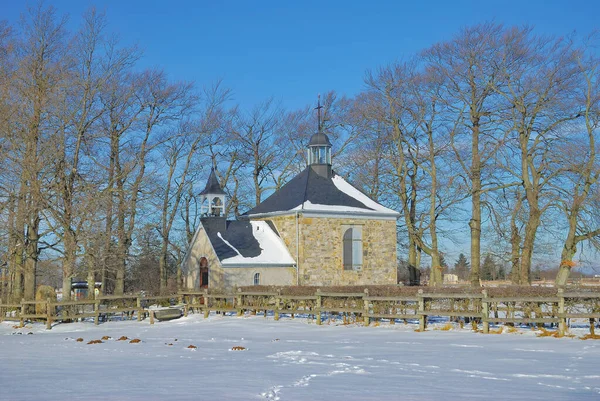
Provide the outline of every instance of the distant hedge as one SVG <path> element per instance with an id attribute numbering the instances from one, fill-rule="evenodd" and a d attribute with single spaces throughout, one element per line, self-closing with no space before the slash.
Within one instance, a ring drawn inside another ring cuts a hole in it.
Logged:
<path id="1" fill-rule="evenodd" d="M 370 296 L 412 296 L 417 294 L 420 289 L 427 294 L 455 294 L 459 295 L 464 294 L 480 294 L 484 288 L 480 287 L 460 286 L 440 286 L 436 287 L 416 286 L 376 285 L 352 286 L 248 286 L 240 287 L 243 292 L 276 292 L 280 290 L 282 295 L 289 295 L 306 296 L 316 294 L 318 288 L 321 292 L 328 293 L 363 293 L 367 288 Z M 553 287 L 525 286 L 503 286 L 501 287 L 485 287 L 489 297 L 538 296 L 553 296 L 557 294 L 557 289 Z M 565 291 L 570 291 L 600 293 L 600 287 L 579 287 L 575 288 L 569 288 Z"/>

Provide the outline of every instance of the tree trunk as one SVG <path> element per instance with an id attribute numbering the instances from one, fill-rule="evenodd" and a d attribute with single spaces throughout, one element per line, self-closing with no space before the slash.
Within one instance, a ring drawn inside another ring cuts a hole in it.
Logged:
<path id="1" fill-rule="evenodd" d="M 88 291 L 87 298 L 90 299 L 95 299 L 95 279 L 94 266 L 92 262 L 88 260 L 88 264 L 87 268 L 88 268 L 87 276 L 86 280 L 88 285 Z"/>
<path id="2" fill-rule="evenodd" d="M 436 251 L 432 249 L 431 258 L 430 286 L 437 286 L 443 284 L 443 276 L 442 267 L 440 264 L 440 260 L 439 253 L 436 247 Z"/>
<path id="3" fill-rule="evenodd" d="M 67 301 L 71 299 L 71 295 L 72 279 L 74 275 L 74 271 L 76 260 L 76 249 L 77 245 L 74 233 L 68 230 L 64 234 L 63 239 L 64 249 L 64 253 L 62 269 L 63 274 L 62 279 L 63 300 Z"/>
<path id="4" fill-rule="evenodd" d="M 522 285 L 531 285 L 531 265 L 536 235 L 540 222 L 541 212 L 535 208 L 530 211 L 528 221 L 525 228 L 522 250 L 521 262 L 519 269 L 519 280 L 517 284 Z"/>
<path id="5" fill-rule="evenodd" d="M 480 189 L 476 189 L 474 184 L 472 199 L 472 217 L 469 223 L 471 234 L 471 269 L 470 278 L 471 286 L 476 287 L 480 287 L 480 274 L 481 234 L 481 212 Z"/>
<path id="6" fill-rule="evenodd" d="M 110 156 L 108 172 L 108 181 L 106 209 L 106 221 L 104 235 L 104 242 L 102 262 L 101 281 L 100 293 L 106 294 L 108 273 L 109 268 L 112 257 L 112 250 L 113 246 L 112 242 L 113 226 L 114 200 L 114 178 L 116 161 L 118 157 L 119 147 L 119 135 L 112 131 L 110 139 Z"/>
<path id="7" fill-rule="evenodd" d="M 430 284 L 432 286 L 442 285 L 443 281 L 443 274 L 438 247 L 436 206 L 437 184 L 437 169 L 435 155 L 436 155 L 434 138 L 432 130 L 428 130 L 429 160 L 431 165 L 430 170 L 431 181 L 430 196 L 429 219 L 430 221 L 429 228 L 431 240 L 431 253 L 430 251 L 431 261 Z"/>
<path id="8" fill-rule="evenodd" d="M 480 287 L 480 270 L 481 248 L 481 194 L 482 190 L 481 179 L 481 164 L 479 150 L 479 138 L 480 132 L 479 121 L 479 117 L 472 117 L 472 159 L 471 163 L 472 205 L 472 216 L 469 223 L 471 240 L 471 269 L 470 278 L 471 286 L 476 287 Z"/>
<path id="9" fill-rule="evenodd" d="M 556 287 L 566 287 L 570 273 L 573 266 L 573 259 L 576 253 L 577 242 L 576 238 L 577 220 L 579 213 L 578 208 L 574 207 L 568 215 L 569 230 L 561 254 L 561 260 L 559 270 L 555 282 Z"/>
<path id="10" fill-rule="evenodd" d="M 163 238 L 162 240 L 160 257 L 159 260 L 160 289 L 160 294 L 166 294 L 168 289 L 167 259 L 168 247 L 168 238 Z"/>
<path id="11" fill-rule="evenodd" d="M 420 276 L 417 265 L 417 254 L 416 245 L 413 239 L 409 238 L 408 260 L 409 278 L 409 285 L 418 285 L 420 280 L 419 279 Z"/>
<path id="12" fill-rule="evenodd" d="M 35 300 L 36 282 L 36 274 L 39 251 L 38 247 L 39 235 L 38 231 L 39 229 L 39 217 L 32 219 L 31 224 L 28 228 L 27 242 L 25 248 L 24 274 L 23 293 L 23 297 L 27 300 Z"/>

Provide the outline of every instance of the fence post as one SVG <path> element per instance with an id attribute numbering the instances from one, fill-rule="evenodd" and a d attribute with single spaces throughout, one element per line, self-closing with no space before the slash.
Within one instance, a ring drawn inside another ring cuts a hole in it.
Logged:
<path id="1" fill-rule="evenodd" d="M 482 319 L 483 333 L 485 334 L 489 334 L 489 311 L 488 294 L 486 289 L 483 289 L 482 292 L 483 297 L 482 298 Z"/>
<path id="2" fill-rule="evenodd" d="M 209 317 L 210 310 L 209 309 L 209 304 L 208 289 L 204 289 L 203 299 L 204 303 L 204 317 L 205 319 Z"/>
<path id="3" fill-rule="evenodd" d="M 419 319 L 419 331 L 425 331 L 426 327 L 426 323 L 427 317 L 425 314 L 425 302 L 422 289 L 419 289 L 418 292 L 417 296 L 418 300 L 418 308 L 420 316 Z"/>
<path id="4" fill-rule="evenodd" d="M 94 309 L 95 315 L 94 320 L 94 324 L 97 325 L 99 324 L 100 307 L 100 302 L 97 298 L 94 303 Z"/>
<path id="5" fill-rule="evenodd" d="M 369 302 L 368 295 L 369 297 L 369 292 L 367 288 L 364 289 L 363 302 L 363 307 L 364 309 L 363 314 L 364 326 L 369 326 L 370 322 L 369 313 Z"/>
<path id="6" fill-rule="evenodd" d="M 21 303 L 20 322 L 20 326 L 21 328 L 24 327 L 24 318 L 23 316 L 25 315 L 26 311 L 25 299 L 23 298 L 22 297 Z"/>
<path id="7" fill-rule="evenodd" d="M 559 336 L 564 336 L 566 332 L 567 326 L 566 328 L 565 306 L 564 291 L 563 287 L 558 289 L 558 294 L 557 294 L 559 299 L 558 303 L 559 325 Z"/>
<path id="8" fill-rule="evenodd" d="M 46 329 L 49 330 L 51 329 L 52 319 L 51 315 L 52 316 L 50 308 L 51 302 L 50 298 L 47 298 L 46 301 Z"/>
<path id="9" fill-rule="evenodd" d="M 280 316 L 279 317 L 280 303 L 281 289 L 279 289 L 278 288 L 277 293 L 275 300 L 274 319 L 276 321 L 278 321 Z M 266 316 L 266 311 L 265 314 Z"/>
<path id="10" fill-rule="evenodd" d="M 316 302 L 316 306 L 315 310 L 316 314 L 316 321 L 317 325 L 321 325 L 322 324 L 321 315 L 322 297 L 321 299 L 320 289 L 317 289 L 316 294 L 317 297 Z"/>
<path id="11" fill-rule="evenodd" d="M 154 318 L 155 318 L 154 314 L 154 310 L 152 309 L 149 310 L 150 324 L 153 325 L 154 323 Z"/>
<path id="12" fill-rule="evenodd" d="M 179 302 L 179 303 L 184 305 L 183 306 L 184 317 L 187 317 L 189 312 L 189 304 L 187 300 L 187 299 L 191 299 L 191 297 L 189 298 L 184 295 L 186 294 L 180 293 Z"/>
<path id="13" fill-rule="evenodd" d="M 235 306 L 237 310 L 237 315 L 238 317 L 243 315 L 243 309 L 241 308 L 242 304 L 242 289 L 238 287 L 237 290 L 237 296 L 235 297 L 235 301 L 236 305 Z"/>

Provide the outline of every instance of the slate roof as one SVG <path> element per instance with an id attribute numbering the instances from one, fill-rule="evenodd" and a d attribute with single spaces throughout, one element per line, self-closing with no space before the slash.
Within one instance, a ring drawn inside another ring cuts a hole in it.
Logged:
<path id="1" fill-rule="evenodd" d="M 222 189 L 215 172 L 213 167 L 212 168 L 204 190 L 200 192 L 200 195 L 213 194 L 221 195 L 225 195 L 226 194 L 224 190 Z"/>
<path id="2" fill-rule="evenodd" d="M 224 267 L 239 265 L 267 265 L 290 266 L 295 263 L 272 222 L 268 221 L 226 221 L 224 230 L 220 231 L 210 224 L 210 219 L 204 222 L 206 232 L 218 258 Z"/>
<path id="3" fill-rule="evenodd" d="M 298 211 L 311 211 L 345 213 L 363 213 L 385 215 L 392 217 L 398 217 L 398 213 L 379 204 L 372 200 L 366 195 L 354 187 L 333 171 L 330 178 L 321 176 L 309 166 L 308 167 L 261 203 L 247 212 L 243 216 L 251 217 L 255 215 Z"/>

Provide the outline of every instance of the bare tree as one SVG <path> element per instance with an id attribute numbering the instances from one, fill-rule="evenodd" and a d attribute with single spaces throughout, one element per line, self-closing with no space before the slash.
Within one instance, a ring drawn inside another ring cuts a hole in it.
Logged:
<path id="1" fill-rule="evenodd" d="M 486 180 L 488 163 L 495 155 L 498 148 L 503 145 L 504 131 L 496 119 L 499 106 L 495 88 L 502 87 L 503 76 L 500 70 L 502 46 L 501 38 L 506 30 L 500 25 L 487 23 L 464 29 L 450 41 L 434 45 L 422 54 L 428 68 L 443 84 L 440 93 L 441 100 L 453 111 L 455 120 L 463 129 L 456 130 L 451 137 L 457 163 L 461 166 L 471 198 L 471 217 L 469 223 L 471 234 L 471 272 L 470 281 L 473 286 L 479 286 L 481 253 L 482 211 L 482 195 L 496 187 L 495 183 Z"/>
<path id="2" fill-rule="evenodd" d="M 15 296 L 20 296 L 20 272 L 23 272 L 23 296 L 27 299 L 34 299 L 36 284 L 36 268 L 40 252 L 42 199 L 41 193 L 43 176 L 46 167 L 43 161 L 53 146 L 46 141 L 50 122 L 48 117 L 54 106 L 55 99 L 60 97 L 59 92 L 62 87 L 65 45 L 64 40 L 66 18 L 58 19 L 52 7 L 44 8 L 38 4 L 37 8 L 30 8 L 28 17 L 23 20 L 23 37 L 17 44 L 18 67 L 14 77 L 14 94 L 17 98 L 18 108 L 15 118 L 18 122 L 13 138 L 20 143 L 15 149 L 14 157 L 19 159 L 20 177 L 15 224 L 15 245 L 13 265 L 16 270 Z"/>
<path id="3" fill-rule="evenodd" d="M 169 124 L 179 121 L 184 118 L 192 109 L 194 102 L 192 94 L 192 84 L 183 82 L 171 84 L 167 81 L 166 74 L 162 71 L 146 71 L 139 78 L 137 98 L 141 111 L 138 116 L 137 126 L 130 139 L 136 148 L 133 163 L 128 167 L 122 165 L 118 157 L 115 162 L 117 198 L 116 219 L 117 223 L 116 230 L 118 241 L 116 248 L 116 264 L 117 262 L 114 294 L 123 294 L 126 267 L 135 227 L 139 199 L 146 174 L 147 159 L 149 154 L 159 142 L 155 141 L 153 136 L 158 135 L 157 131 Z"/>
<path id="4" fill-rule="evenodd" d="M 169 250 L 171 244 L 170 237 L 174 222 L 179 210 L 184 191 L 188 184 L 188 179 L 194 158 L 198 156 L 199 148 L 211 133 L 222 128 L 224 113 L 222 109 L 223 103 L 228 100 L 230 92 L 218 83 L 209 88 L 205 89 L 198 121 L 188 122 L 180 125 L 179 132 L 169 137 L 162 146 L 163 158 L 168 169 L 166 180 L 164 184 L 164 190 L 161 195 L 162 199 L 159 233 L 161 240 L 161 245 L 159 262 L 160 292 L 166 292 L 168 283 L 167 266 Z M 179 282 L 180 272 L 178 271 L 178 284 Z"/>
<path id="5" fill-rule="evenodd" d="M 240 156 L 251 175 L 254 198 L 253 203 L 256 205 L 260 203 L 265 192 L 273 190 L 274 186 L 271 176 L 281 165 L 285 160 L 283 155 L 285 144 L 281 142 L 278 130 L 283 115 L 280 107 L 276 105 L 273 99 L 269 99 L 257 106 L 248 114 L 238 110 L 235 116 L 232 128 L 232 134 L 238 146 Z"/>
<path id="6" fill-rule="evenodd" d="M 567 123 L 579 117 L 571 101 L 573 97 L 571 88 L 575 87 L 578 72 L 573 57 L 573 50 L 569 44 L 559 40 L 535 38 L 528 29 L 513 29 L 506 33 L 502 69 L 502 73 L 506 78 L 505 85 L 498 90 L 506 100 L 509 106 L 505 120 L 509 122 L 511 135 L 510 140 L 514 142 L 514 148 L 508 150 L 518 155 L 512 164 L 508 157 L 504 166 L 521 184 L 527 208 L 527 217 L 522 239 L 519 269 L 510 275 L 516 284 L 530 284 L 530 274 L 536 236 L 543 214 L 553 203 L 553 196 L 547 193 L 548 185 L 561 171 L 560 166 L 553 161 L 556 142 L 563 137 Z"/>
<path id="7" fill-rule="evenodd" d="M 600 94 L 599 77 L 600 59 L 584 47 L 574 54 L 574 58 L 579 68 L 579 77 L 581 84 L 576 99 L 583 105 L 581 114 L 584 120 L 583 135 L 577 136 L 560 148 L 563 159 L 563 165 L 566 171 L 565 177 L 558 183 L 557 188 L 560 192 L 559 204 L 567 222 L 567 231 L 562 250 L 559 271 L 556 278 L 556 286 L 565 286 L 574 263 L 573 260 L 576 254 L 578 245 L 585 241 L 592 241 L 596 248 L 600 245 L 597 240 L 600 235 L 600 217 L 598 213 L 600 202 L 597 195 L 600 175 L 600 168 L 597 157 L 597 137 L 600 124 Z"/>

